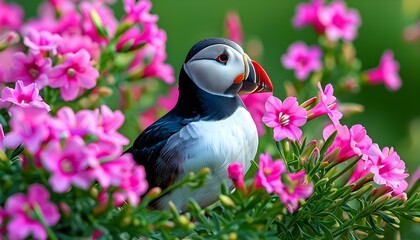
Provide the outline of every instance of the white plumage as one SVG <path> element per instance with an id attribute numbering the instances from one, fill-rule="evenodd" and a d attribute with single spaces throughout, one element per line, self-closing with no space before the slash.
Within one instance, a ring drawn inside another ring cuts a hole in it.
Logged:
<path id="1" fill-rule="evenodd" d="M 224 120 L 214 121 L 200 121 L 191 123 L 169 138 L 168 142 L 161 152 L 164 157 L 170 157 L 166 155 L 171 153 L 171 157 L 177 157 L 183 160 L 183 172 L 187 173 L 192 171 L 197 172 L 206 167 L 211 170 L 210 178 L 205 187 L 195 191 L 186 186 L 180 189 L 175 190 L 159 199 L 156 205 L 160 208 L 168 208 L 168 201 L 172 201 L 179 210 L 185 210 L 188 198 L 191 197 L 202 205 L 208 205 L 216 201 L 220 192 L 221 182 L 228 179 L 227 167 L 234 162 L 239 162 L 243 164 L 246 171 L 250 166 L 250 162 L 256 154 L 258 143 L 257 129 L 249 112 L 243 107 L 239 107 L 234 114 Z M 178 180 L 185 176 L 181 175 Z"/>

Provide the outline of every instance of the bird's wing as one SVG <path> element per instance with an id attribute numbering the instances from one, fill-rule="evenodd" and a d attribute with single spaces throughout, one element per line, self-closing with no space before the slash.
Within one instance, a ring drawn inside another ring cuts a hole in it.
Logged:
<path id="1" fill-rule="evenodd" d="M 167 161 L 164 165 L 165 167 L 161 167 L 157 168 L 158 165 L 162 166 L 162 164 L 157 161 L 162 161 L 161 156 L 161 150 L 167 143 L 169 138 L 180 130 L 189 123 L 195 121 L 195 119 L 187 119 L 181 118 L 170 112 L 153 124 L 144 130 L 138 138 L 134 142 L 132 148 L 127 151 L 133 153 L 133 157 L 137 163 L 144 166 L 146 170 L 148 183 L 150 188 L 158 186 L 164 189 L 175 181 L 178 174 L 181 169 L 181 162 L 174 159 Z"/>

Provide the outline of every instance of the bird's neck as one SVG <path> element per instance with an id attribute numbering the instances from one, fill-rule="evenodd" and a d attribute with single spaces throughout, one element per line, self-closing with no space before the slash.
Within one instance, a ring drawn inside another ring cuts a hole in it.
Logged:
<path id="1" fill-rule="evenodd" d="M 224 119 L 232 115 L 236 111 L 238 107 L 243 106 L 243 104 L 239 96 L 237 95 L 230 97 L 211 94 L 199 88 L 188 76 L 183 69 L 181 71 L 179 85 L 179 97 L 176 105 L 173 110 L 176 115 L 185 118 L 195 118 L 197 117 L 204 120 L 217 120 Z"/>

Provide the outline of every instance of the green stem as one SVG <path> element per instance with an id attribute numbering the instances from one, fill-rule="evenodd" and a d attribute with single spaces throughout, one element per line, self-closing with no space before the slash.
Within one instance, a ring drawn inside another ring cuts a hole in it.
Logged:
<path id="1" fill-rule="evenodd" d="M 352 162 L 345 168 L 340 172 L 334 176 L 330 178 L 331 183 L 332 182 L 339 178 L 340 177 L 355 165 L 361 158 L 361 156 L 359 157 Z M 332 168 L 328 169 L 331 170 L 331 169 Z"/>
<path id="2" fill-rule="evenodd" d="M 42 213 L 40 208 L 38 204 L 35 204 L 34 207 L 34 212 L 37 219 L 42 225 L 46 231 L 48 235 L 48 239 L 54 240 L 58 240 L 57 236 L 55 234 L 51 228 L 47 225 L 45 221 Z"/>

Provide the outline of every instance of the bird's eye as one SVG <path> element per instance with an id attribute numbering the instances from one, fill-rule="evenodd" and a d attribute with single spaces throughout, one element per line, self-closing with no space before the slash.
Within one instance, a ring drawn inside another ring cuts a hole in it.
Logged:
<path id="1" fill-rule="evenodd" d="M 229 59 L 229 58 L 228 54 L 224 53 L 220 54 L 216 59 L 216 61 L 222 63 L 226 64 Z"/>

